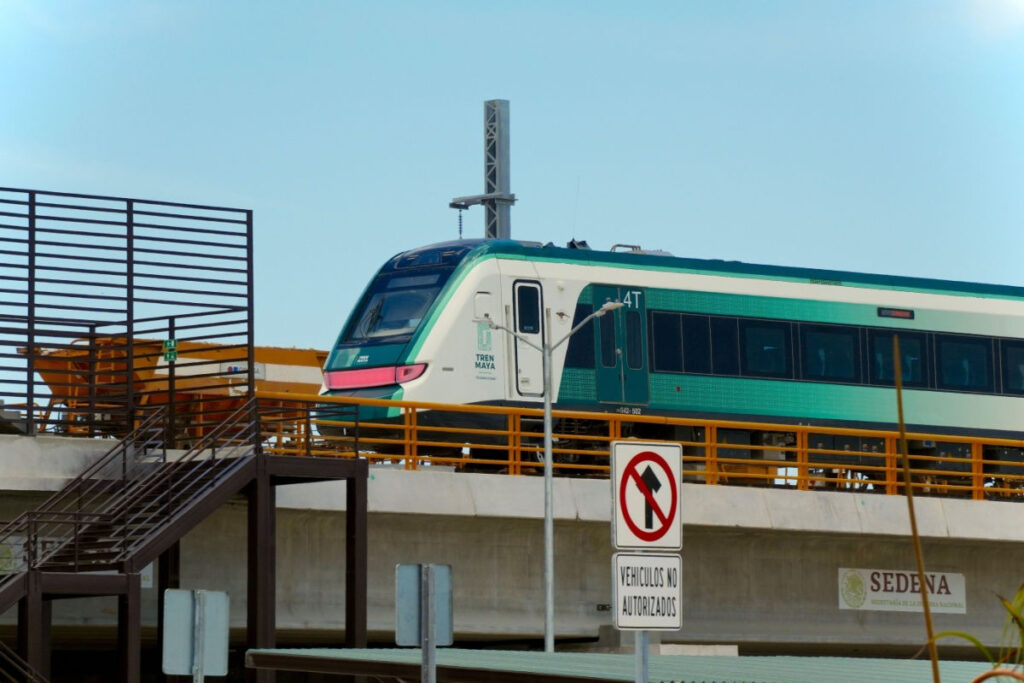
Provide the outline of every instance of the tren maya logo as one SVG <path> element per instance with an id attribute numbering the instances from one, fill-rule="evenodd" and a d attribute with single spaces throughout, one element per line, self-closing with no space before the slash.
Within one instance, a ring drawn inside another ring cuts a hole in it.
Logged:
<path id="1" fill-rule="evenodd" d="M 839 580 L 839 589 L 841 599 L 847 607 L 857 609 L 863 606 L 867 598 L 868 588 L 866 580 L 864 576 L 859 570 L 853 569 L 847 569 L 842 571 Z"/>

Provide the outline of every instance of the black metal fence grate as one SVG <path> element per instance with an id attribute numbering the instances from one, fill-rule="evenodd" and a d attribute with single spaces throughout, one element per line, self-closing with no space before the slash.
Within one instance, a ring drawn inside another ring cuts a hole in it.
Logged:
<path id="1" fill-rule="evenodd" d="M 130 432 L 143 408 L 169 404 L 174 418 L 170 440 L 196 440 L 254 392 L 252 212 L 248 210 L 134 199 L 0 188 L 0 431 L 25 434 L 50 433 L 121 436 Z"/>

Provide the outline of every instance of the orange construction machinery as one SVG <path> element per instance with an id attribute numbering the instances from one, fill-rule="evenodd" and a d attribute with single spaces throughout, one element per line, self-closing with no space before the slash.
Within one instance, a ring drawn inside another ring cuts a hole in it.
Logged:
<path id="1" fill-rule="evenodd" d="M 50 395 L 35 402 L 46 406 L 37 411 L 37 422 L 44 430 L 60 433 L 117 433 L 122 431 L 131 412 L 158 405 L 173 405 L 176 432 L 183 438 L 198 438 L 244 404 L 248 396 L 248 366 L 246 346 L 221 345 L 205 341 L 176 340 L 173 344 L 160 340 L 134 339 L 130 344 L 124 336 L 76 340 L 60 348 L 36 349 L 33 360 L 35 369 L 48 389 Z M 323 364 L 328 352 L 312 349 L 255 347 L 253 372 L 256 390 L 269 392 L 316 395 L 321 389 Z"/>

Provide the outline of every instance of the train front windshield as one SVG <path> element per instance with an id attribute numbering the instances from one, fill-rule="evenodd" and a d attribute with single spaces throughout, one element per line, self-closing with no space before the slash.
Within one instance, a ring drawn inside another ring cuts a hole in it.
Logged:
<path id="1" fill-rule="evenodd" d="M 342 341 L 345 344 L 395 343 L 409 337 L 416 330 L 454 268 L 439 268 L 427 270 L 418 269 L 415 273 L 388 273 L 378 276 L 360 304 Z"/>

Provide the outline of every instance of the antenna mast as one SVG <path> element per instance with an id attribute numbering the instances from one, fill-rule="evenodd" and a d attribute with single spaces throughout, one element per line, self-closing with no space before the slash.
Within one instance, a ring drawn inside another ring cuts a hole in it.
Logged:
<path id="1" fill-rule="evenodd" d="M 511 238 L 510 219 L 510 207 L 516 200 L 515 195 L 510 192 L 509 100 L 489 100 L 484 102 L 484 194 L 452 198 L 449 207 L 461 210 L 477 204 L 482 204 L 485 208 L 484 238 L 489 239 L 507 239 Z"/>

